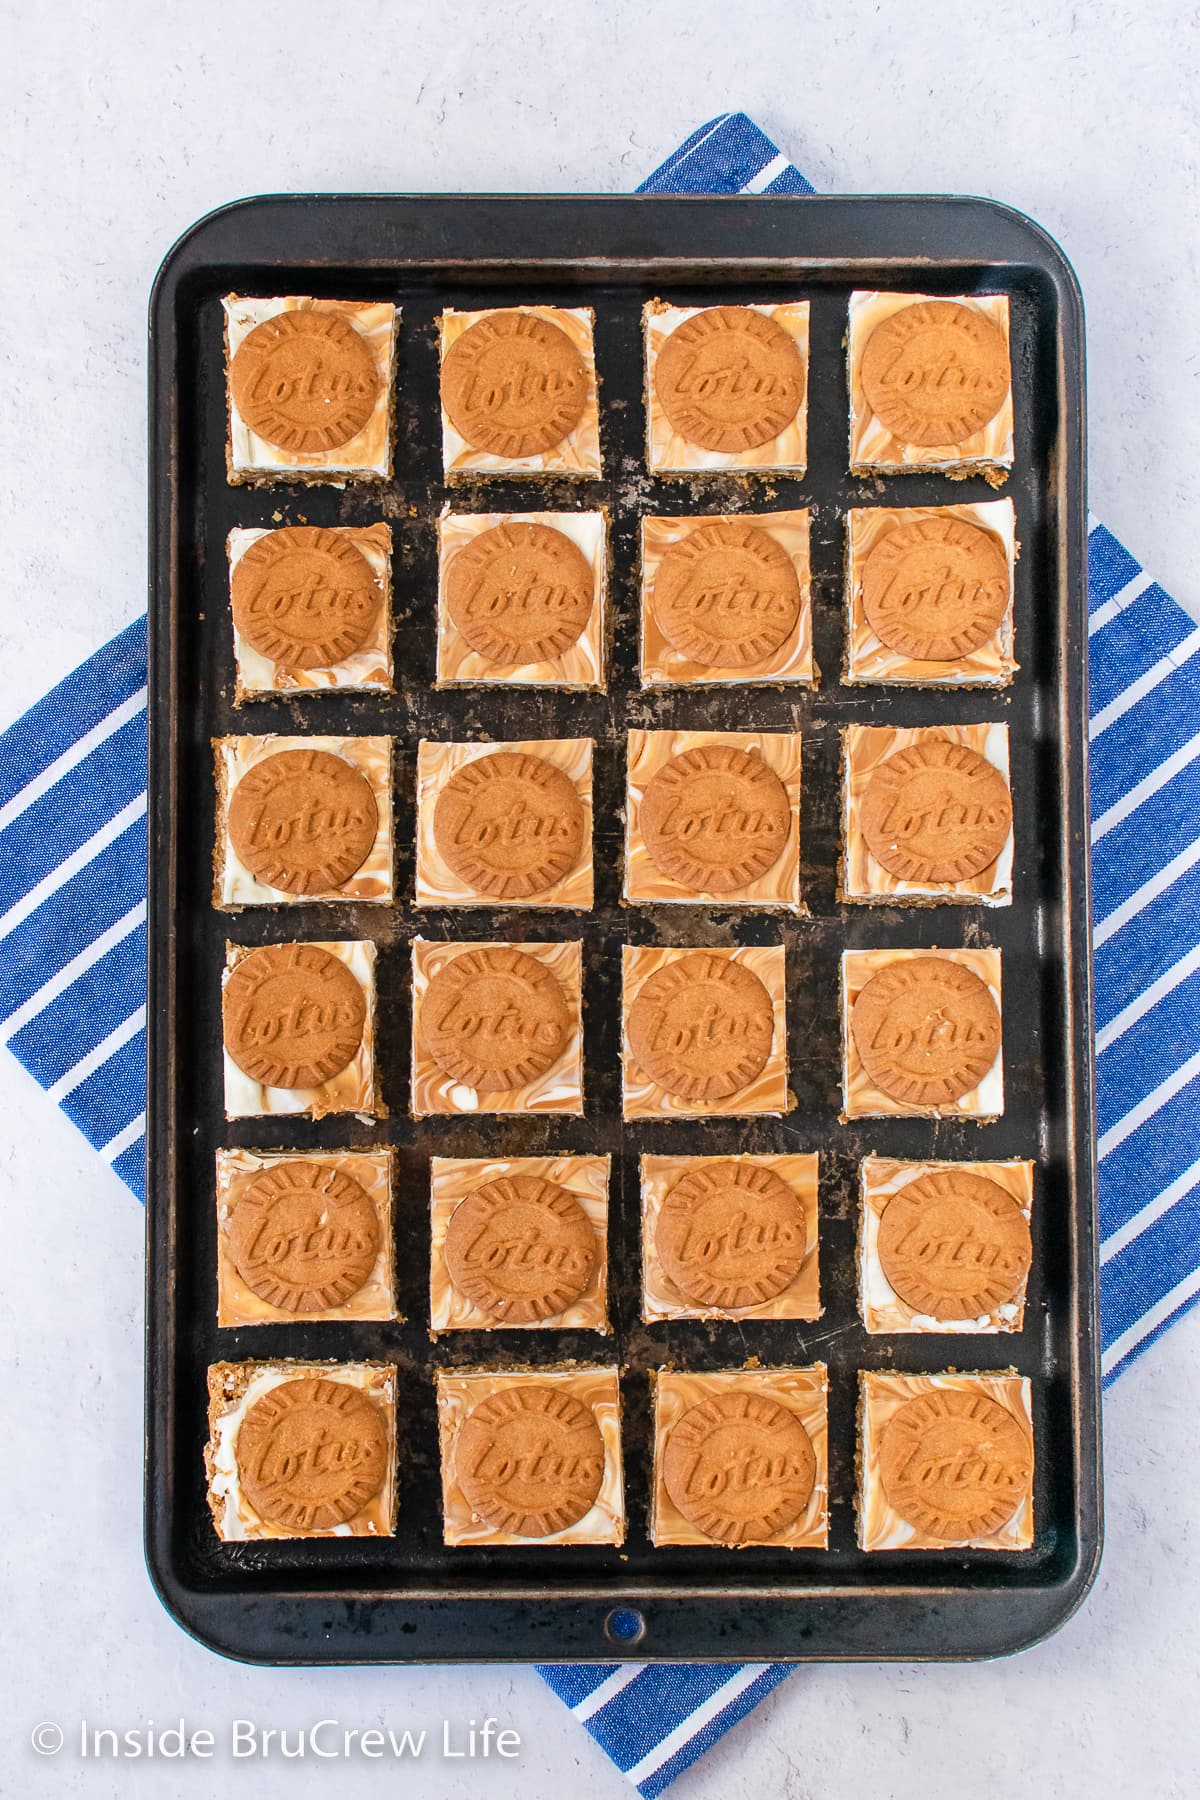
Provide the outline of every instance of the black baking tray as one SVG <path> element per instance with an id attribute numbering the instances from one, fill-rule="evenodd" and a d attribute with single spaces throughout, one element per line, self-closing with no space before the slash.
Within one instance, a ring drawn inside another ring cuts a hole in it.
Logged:
<path id="1" fill-rule="evenodd" d="M 1087 828 L 1084 367 L 1081 295 L 1061 250 L 1027 218 L 989 201 L 948 198 L 672 198 L 290 196 L 247 200 L 207 217 L 174 247 L 158 276 L 151 307 L 150 469 L 151 777 L 146 1543 L 151 1576 L 176 1619 L 217 1651 L 262 1663 L 623 1658 L 631 1649 L 610 1624 L 618 1608 L 641 1616 L 635 1655 L 651 1659 L 972 1658 L 1028 1646 L 1071 1614 L 1095 1577 L 1101 1534 Z M 1005 694 L 842 687 L 842 513 L 865 500 L 920 504 L 993 497 L 985 483 L 915 475 L 865 482 L 847 476 L 846 301 L 854 287 L 1010 295 L 1016 427 L 1016 627 L 1020 674 Z M 463 936 L 462 916 L 412 908 L 414 746 L 423 736 L 491 739 L 583 735 L 596 738 L 596 912 L 585 917 L 498 910 L 471 919 L 470 935 L 586 939 L 586 1119 L 410 1120 L 407 1111 L 409 939 Z M 593 482 L 492 482 L 453 490 L 462 508 L 607 507 L 611 523 L 609 694 L 583 696 L 508 690 L 434 691 L 435 525 L 442 503 L 435 319 L 441 308 L 529 301 L 594 306 L 606 478 Z M 393 1359 L 399 1366 L 400 1513 L 396 1538 L 221 1546 L 208 1519 L 202 1461 L 207 1363 L 276 1355 Z M 570 1356 L 621 1365 L 629 1532 L 624 1548 L 447 1549 L 442 1546 L 433 1370 L 440 1365 L 543 1363 Z M 713 918 L 701 909 L 619 907 L 623 728 L 630 724 L 804 731 L 803 886 L 811 918 Z M 752 1352 L 765 1363 L 829 1363 L 831 1532 L 828 1551 L 656 1549 L 648 1543 L 650 1368 L 738 1366 Z M 227 486 L 220 296 L 227 292 L 387 298 L 401 303 L 395 477 L 385 489 Z M 613 1153 L 610 1248 L 614 1337 L 540 1331 L 427 1337 L 428 1155 L 533 1154 L 572 1149 Z M 213 1153 L 221 1144 L 297 1148 L 395 1144 L 400 1325 L 299 1323 L 231 1331 L 215 1327 Z M 396 735 L 399 904 L 390 911 L 326 905 L 225 916 L 212 909 L 212 736 L 284 729 Z M 861 1553 L 854 1538 L 856 1371 L 1012 1366 L 1033 1381 L 1036 1545 L 1028 1552 Z M 1009 908 L 858 908 L 837 903 L 839 728 L 848 722 L 960 723 L 1009 721 L 1015 815 L 1015 903 Z M 639 513 L 811 506 L 817 689 L 639 693 L 636 675 Z M 1035 1157 L 1034 1259 L 1024 1330 L 1014 1337 L 867 1337 L 854 1301 L 857 1164 L 869 1149 L 888 1155 Z M 815 1323 L 640 1323 L 637 1150 L 819 1150 L 822 1319 Z M 787 948 L 789 1053 L 796 1108 L 783 1120 L 621 1126 L 618 1055 L 619 943 L 782 942 Z M 658 296 L 688 304 L 810 298 L 809 470 L 803 477 L 654 479 L 645 472 L 641 306 Z M 365 522 L 383 516 L 394 526 L 397 695 L 262 700 L 235 710 L 224 538 L 234 524 Z M 1003 950 L 1006 1113 L 993 1125 L 896 1119 L 839 1124 L 838 958 L 842 947 L 996 944 Z M 223 1120 L 218 983 L 226 938 L 252 944 L 291 937 L 373 936 L 379 944 L 380 1062 L 388 1121 Z"/>

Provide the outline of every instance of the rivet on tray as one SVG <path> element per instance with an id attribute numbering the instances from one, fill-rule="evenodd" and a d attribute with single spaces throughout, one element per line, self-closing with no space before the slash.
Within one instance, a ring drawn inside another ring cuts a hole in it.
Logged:
<path id="1" fill-rule="evenodd" d="M 604 1621 L 604 1634 L 609 1641 L 622 1647 L 631 1647 L 641 1642 L 646 1633 L 646 1622 L 642 1613 L 634 1609 L 620 1608 L 609 1612 Z"/>

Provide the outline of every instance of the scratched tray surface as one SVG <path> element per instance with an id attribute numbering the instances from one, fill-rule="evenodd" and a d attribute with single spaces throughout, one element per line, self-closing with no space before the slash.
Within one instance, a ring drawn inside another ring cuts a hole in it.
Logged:
<path id="1" fill-rule="evenodd" d="M 185 1625 L 228 1654 L 270 1661 L 614 1658 L 613 1608 L 641 1614 L 640 1657 L 967 1657 L 1015 1648 L 1058 1624 L 1085 1593 L 1099 1553 L 1099 1516 L 1084 808 L 1082 355 L 1079 301 L 1068 266 L 1035 226 L 989 203 L 942 200 L 402 200 L 348 198 L 250 201 L 201 223 L 164 264 L 152 308 L 152 902 L 147 1547 L 158 1591 Z M 994 497 L 982 480 L 849 479 L 843 333 L 854 286 L 1010 294 L 1015 407 L 1016 625 L 1020 672 L 1008 693 L 905 692 L 841 687 L 843 514 L 854 503 L 930 504 Z M 205 1370 L 210 1361 L 281 1356 L 388 1359 L 398 1364 L 399 1516 L 396 1538 L 220 1545 L 204 1500 Z M 629 1532 L 624 1547 L 446 1548 L 442 1542 L 434 1373 L 438 1367 L 543 1365 L 570 1358 L 620 1365 Z M 398 344 L 395 478 L 389 486 L 231 488 L 225 480 L 222 293 L 394 299 L 404 309 Z M 803 731 L 803 918 L 620 904 L 624 738 L 631 726 Z M 770 1364 L 828 1363 L 831 1526 L 828 1551 L 650 1546 L 651 1368 L 736 1368 L 751 1354 Z M 1036 1544 L 1024 1555 L 963 1551 L 864 1555 L 855 1544 L 857 1371 L 1012 1367 L 1033 1378 Z M 211 906 L 214 799 L 209 740 L 226 732 L 391 733 L 397 742 L 398 905 L 390 909 L 323 904 L 222 915 Z M 611 1152 L 610 1336 L 551 1330 L 428 1335 L 428 1157 Z M 219 1146 L 307 1149 L 381 1143 L 395 1145 L 399 1324 L 314 1323 L 217 1330 L 213 1158 Z M 1016 902 L 1006 909 L 839 906 L 839 728 L 850 721 L 931 725 L 994 719 L 1011 726 Z M 611 523 L 607 694 L 503 689 L 435 691 L 436 518 L 448 497 L 462 510 L 606 508 Z M 636 677 L 640 516 L 811 506 L 816 690 L 640 691 Z M 591 913 L 418 911 L 412 904 L 415 754 L 419 738 L 496 740 L 588 735 L 595 739 L 595 908 Z M 409 1118 L 410 938 L 584 939 L 586 1117 Z M 1024 1330 L 1016 1336 L 867 1336 L 856 1308 L 857 1169 L 867 1155 L 1035 1158 L 1034 1256 Z M 641 1322 L 638 1152 L 819 1151 L 822 1318 L 815 1322 Z M 782 1119 L 621 1123 L 619 947 L 623 944 L 784 943 L 792 1110 Z M 654 479 L 645 472 L 641 308 L 651 296 L 686 303 L 810 299 L 809 468 L 803 479 Z M 394 528 L 397 695 L 274 698 L 235 709 L 225 538 L 233 525 L 366 523 L 383 516 Z M 844 947 L 998 944 L 1003 954 L 1006 1112 L 994 1125 L 895 1119 L 840 1124 L 839 969 Z M 378 1066 L 390 1117 L 381 1123 L 223 1119 L 219 985 L 226 939 L 254 945 L 294 937 L 372 936 L 378 944 Z M 594 307 L 604 479 L 445 485 L 441 474 L 436 319 L 441 309 L 526 302 Z"/>

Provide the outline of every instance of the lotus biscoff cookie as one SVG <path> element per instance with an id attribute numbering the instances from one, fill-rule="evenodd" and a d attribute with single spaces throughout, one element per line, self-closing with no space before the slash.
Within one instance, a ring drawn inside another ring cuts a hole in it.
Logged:
<path id="1" fill-rule="evenodd" d="M 973 971 L 945 958 L 916 956 L 899 959 L 875 973 L 858 994 L 851 1013 L 851 1032 L 856 1050 L 869 1078 L 894 1100 L 921 1110 L 952 1105 L 978 1086 L 999 1053 L 1001 1034 L 999 1011 L 985 982 Z"/>
<path id="2" fill-rule="evenodd" d="M 625 898 L 637 902 L 801 909 L 800 877 L 801 734 L 634 730 L 627 736 Z"/>
<path id="3" fill-rule="evenodd" d="M 560 1059 L 570 1030 L 570 1012 L 559 982 L 544 966 L 511 946 L 492 946 L 463 951 L 431 977 L 423 999 L 418 1028 L 423 1048 L 452 1079 L 482 1095 L 494 1090 L 516 1090 L 541 1077 Z"/>
<path id="4" fill-rule="evenodd" d="M 387 1363 L 281 1362 L 218 1363 L 208 1370 L 208 1442 L 205 1454 L 209 1506 L 218 1537 L 225 1543 L 291 1538 L 392 1536 L 397 1508 L 396 1455 L 396 1369 Z"/>
<path id="5" fill-rule="evenodd" d="M 617 1368 L 573 1366 L 530 1370 L 440 1370 L 436 1378 L 441 1457 L 444 1541 L 450 1546 L 493 1545 L 621 1544 L 626 1532 L 619 1381 Z"/>
<path id="6" fill-rule="evenodd" d="M 631 1056 L 648 1075 L 675 1098 L 695 1104 L 702 1113 L 706 1100 L 721 1101 L 744 1089 L 760 1075 L 770 1054 L 773 1038 L 773 1011 L 769 993 L 758 976 L 738 962 L 699 951 L 682 955 L 643 980 L 629 1002 L 626 1027 Z"/>
<path id="7" fill-rule="evenodd" d="M 413 944 L 412 1109 L 413 1115 L 546 1112 L 581 1114 L 583 1107 L 582 1017 L 582 947 L 580 943 L 434 942 L 417 937 Z"/>
<path id="8" fill-rule="evenodd" d="M 783 1114 L 792 1103 L 787 1086 L 787 1056 L 784 1020 L 784 950 L 782 945 L 695 949 L 623 946 L 623 1109 L 625 1118 L 702 1117 L 713 1115 Z"/>
<path id="9" fill-rule="evenodd" d="M 929 471 L 957 478 L 979 473 L 994 486 L 1002 485 L 1013 465 L 1013 404 L 1009 346 L 1009 303 L 1007 295 L 976 295 L 947 299 L 926 295 L 856 290 L 849 301 L 850 471 L 856 475 Z"/>
<path id="10" fill-rule="evenodd" d="M 709 743 L 674 756 L 647 780 L 640 803 L 641 834 L 650 858 L 661 874 L 696 894 L 722 894 L 748 886 L 779 860 L 791 829 L 791 814 L 786 787 L 760 756 L 732 746 Z"/>
<path id="11" fill-rule="evenodd" d="M 868 1333 L 1010 1333 L 1022 1329 L 1026 1286 L 1032 1259 L 1030 1224 L 1033 1196 L 1033 1162 L 1026 1160 L 983 1162 L 905 1161 L 869 1155 L 861 1166 L 861 1215 L 859 1237 L 859 1304 Z"/>
<path id="12" fill-rule="evenodd" d="M 341 890 L 362 865 L 373 846 L 378 827 L 378 808 L 369 782 L 353 761 L 307 746 L 275 751 L 238 779 L 229 797 L 227 824 L 231 848 L 256 879 L 279 890 L 307 896 L 329 890 Z"/>
<path id="13" fill-rule="evenodd" d="M 712 1371 L 663 1370 L 653 1375 L 654 1435 L 651 1537 L 655 1546 L 720 1545 L 737 1550 L 762 1544 L 780 1548 L 825 1548 L 828 1534 L 828 1484 L 827 1371 L 822 1363 L 806 1367 Z"/>
<path id="14" fill-rule="evenodd" d="M 356 1113 L 379 1117 L 383 1109 L 376 1089 L 374 1056 L 375 946 L 368 941 L 276 943 L 258 948 L 229 944 L 222 991 L 226 1116 L 232 1118 L 282 1114 Z"/>
<path id="15" fill-rule="evenodd" d="M 218 739 L 214 745 L 217 798 L 217 839 L 213 901 L 227 911 L 247 906 L 302 904 L 318 899 L 387 903 L 394 895 L 392 812 L 392 739 L 385 737 L 366 738 L 265 736 Z"/>
<path id="16" fill-rule="evenodd" d="M 845 951 L 842 960 L 843 1104 L 847 1119 L 898 1114 L 929 1117 L 958 1116 L 982 1120 L 998 1117 L 1004 1110 L 1001 1004 L 1001 955 L 997 948 L 928 951 L 903 950 Z"/>
<path id="17" fill-rule="evenodd" d="M 807 460 L 808 302 L 676 308 L 655 299 L 644 308 L 648 466 L 654 472 L 687 474 L 733 470 L 803 474 Z"/>
<path id="18" fill-rule="evenodd" d="M 392 684 L 391 617 L 391 527 L 384 522 L 364 526 L 314 527 L 234 527 L 227 539 L 236 673 L 235 703 L 270 694 L 326 691 L 390 691 Z"/>
<path id="19" fill-rule="evenodd" d="M 585 1211 L 569 1190 L 533 1176 L 511 1175 L 480 1186 L 457 1207 L 447 1226 L 443 1250 L 450 1279 L 462 1295 L 494 1318 L 523 1325 L 559 1315 L 579 1301 L 590 1285 L 596 1258 L 595 1235 Z"/>
<path id="20" fill-rule="evenodd" d="M 592 337 L 594 320 L 591 309 L 524 306 L 478 311 L 447 310 L 440 317 L 442 435 L 444 470 L 449 481 L 500 475 L 597 477 L 601 472 L 597 381 Z"/>
<path id="21" fill-rule="evenodd" d="M 232 484 L 386 481 L 391 475 L 391 431 L 394 406 L 394 352 L 399 310 L 389 303 L 328 300 L 308 297 L 250 298 L 231 294 L 224 299 L 228 401 L 227 474 Z"/>
<path id="22" fill-rule="evenodd" d="M 609 1158 L 603 1155 L 569 1154 L 560 1156 L 433 1158 L 430 1170 L 430 1323 L 433 1331 L 526 1329 L 607 1331 L 607 1245 Z"/>
<path id="23" fill-rule="evenodd" d="M 1011 905 L 1014 849 L 1013 802 L 1010 788 L 1008 726 L 1001 724 L 908 728 L 853 724 L 843 730 L 843 853 L 839 897 L 864 904 L 956 902 L 994 906 Z"/>
<path id="24" fill-rule="evenodd" d="M 647 1320 L 692 1318 L 771 1319 L 811 1319 L 820 1316 L 818 1240 L 818 1160 L 815 1153 L 741 1153 L 731 1156 L 698 1156 L 667 1152 L 641 1156 L 642 1236 L 642 1316 Z"/>
<path id="25" fill-rule="evenodd" d="M 596 1416 L 585 1404 L 532 1378 L 480 1400 L 463 1422 L 454 1448 L 454 1474 L 472 1513 L 494 1529 L 514 1537 L 543 1538 L 565 1532 L 590 1512 L 600 1492 L 604 1473 L 604 1446 Z"/>
<path id="26" fill-rule="evenodd" d="M 1013 1551 L 1028 1549 L 1033 1541 L 1033 1484 L 1034 1462 L 1030 1381 L 1006 1370 L 995 1373 L 896 1374 L 860 1372 L 858 1533 L 860 1546 L 867 1551 L 974 1548 Z"/>
<path id="27" fill-rule="evenodd" d="M 590 738 L 482 743 L 441 743 L 422 740 L 417 753 L 417 829 L 416 898 L 418 906 L 512 906 L 589 909 L 593 903 L 592 826 L 592 743 Z"/>
<path id="28" fill-rule="evenodd" d="M 712 516 L 644 516 L 641 522 L 642 564 L 639 674 L 642 686 L 745 686 L 760 683 L 814 684 L 816 674 L 812 651 L 809 511 L 798 510 Z"/>
<path id="29" fill-rule="evenodd" d="M 1019 551 L 1012 500 L 999 500 L 944 507 L 875 507 L 851 509 L 847 515 L 846 580 L 847 626 L 846 681 L 852 685 L 936 687 L 1003 687 L 1011 683 L 1017 667 L 1014 650 L 1014 569 Z"/>
<path id="30" fill-rule="evenodd" d="M 571 689 L 598 689 L 604 686 L 607 525 L 604 512 L 504 514 L 460 512 L 446 508 L 439 520 L 439 590 L 437 640 L 437 678 L 439 687 L 505 683 Z"/>
<path id="31" fill-rule="evenodd" d="M 240 1148 L 216 1152 L 217 1320 L 220 1326 L 235 1327 L 313 1319 L 396 1319 L 393 1242 L 394 1151 L 379 1149 L 321 1152 L 259 1152 Z"/>

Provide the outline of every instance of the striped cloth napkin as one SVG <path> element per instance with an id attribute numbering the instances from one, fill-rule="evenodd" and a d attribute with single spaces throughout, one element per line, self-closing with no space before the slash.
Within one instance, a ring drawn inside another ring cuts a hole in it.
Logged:
<path id="1" fill-rule="evenodd" d="M 1111 1379 L 1200 1296 L 1200 665 L 1200 629 L 1100 523 L 1089 528 L 1090 708 L 1104 1374 Z M 146 631 L 144 618 L 127 627 L 0 737 L 0 1024 L 9 1047 L 139 1198 L 145 1197 Z M 656 1796 L 786 1677 L 791 1665 L 625 1665 L 542 1666 L 540 1673 L 642 1795 Z M 643 184 L 643 192 L 807 194 L 814 190 L 745 114 L 726 114 L 701 128 Z"/>

